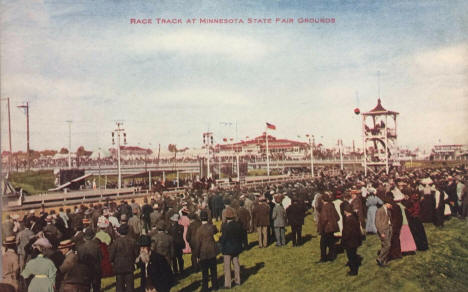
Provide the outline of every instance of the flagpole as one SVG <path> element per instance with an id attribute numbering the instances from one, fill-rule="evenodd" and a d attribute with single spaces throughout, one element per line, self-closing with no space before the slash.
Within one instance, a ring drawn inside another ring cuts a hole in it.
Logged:
<path id="1" fill-rule="evenodd" d="M 265 137 L 266 135 L 266 147 L 267 163 L 267 175 L 269 179 L 270 173 L 270 166 L 269 153 L 268 136 L 268 126 L 266 126 Z"/>

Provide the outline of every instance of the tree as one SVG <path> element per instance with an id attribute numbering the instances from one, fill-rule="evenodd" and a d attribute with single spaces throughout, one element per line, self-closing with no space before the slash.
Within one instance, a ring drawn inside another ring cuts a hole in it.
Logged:
<path id="1" fill-rule="evenodd" d="M 68 154 L 69 152 L 67 148 L 63 147 L 62 147 L 59 152 L 61 154 Z"/>
<path id="2" fill-rule="evenodd" d="M 92 154 L 92 152 L 90 151 L 85 150 L 84 146 L 80 146 L 80 148 L 79 146 L 76 152 L 77 156 L 88 156 Z"/>
<path id="3" fill-rule="evenodd" d="M 47 150 L 40 151 L 40 154 L 44 156 L 54 156 L 57 152 L 56 150 L 52 150 L 46 149 Z"/>

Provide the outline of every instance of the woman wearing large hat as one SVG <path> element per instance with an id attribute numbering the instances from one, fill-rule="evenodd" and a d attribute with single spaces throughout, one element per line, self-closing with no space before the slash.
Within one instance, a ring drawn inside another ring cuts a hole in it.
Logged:
<path id="1" fill-rule="evenodd" d="M 34 276 L 28 288 L 28 292 L 53 292 L 54 290 L 56 274 L 57 270 L 53 262 L 49 258 L 44 257 L 43 253 L 47 248 L 51 248 L 52 246 L 49 241 L 45 238 L 40 238 L 32 245 L 37 250 L 38 254 L 35 258 L 31 259 L 26 265 L 21 275 L 24 279 Z"/>

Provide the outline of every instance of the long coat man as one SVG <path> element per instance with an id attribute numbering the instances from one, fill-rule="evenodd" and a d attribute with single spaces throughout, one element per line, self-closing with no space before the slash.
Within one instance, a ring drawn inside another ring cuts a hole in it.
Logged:
<path id="1" fill-rule="evenodd" d="M 384 205 L 377 210 L 376 214 L 375 223 L 377 230 L 379 236 L 381 241 L 381 249 L 378 256 L 377 260 L 376 260 L 379 266 L 382 266 L 386 264 L 389 258 L 389 254 L 391 245 L 392 230 L 391 219 L 391 210 L 392 206 L 390 198 L 384 198 Z"/>
<path id="2" fill-rule="evenodd" d="M 268 242 L 267 233 L 267 229 L 270 224 L 270 208 L 268 204 L 267 205 L 266 200 L 263 196 L 258 204 L 254 206 L 252 217 L 253 217 L 253 222 L 257 229 L 259 245 L 260 249 L 261 248 L 267 247 Z"/>

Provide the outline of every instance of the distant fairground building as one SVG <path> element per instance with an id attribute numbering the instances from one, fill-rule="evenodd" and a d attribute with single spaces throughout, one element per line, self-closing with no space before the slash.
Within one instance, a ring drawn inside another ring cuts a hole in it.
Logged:
<path id="1" fill-rule="evenodd" d="M 452 145 L 435 145 L 433 149 L 432 150 L 430 158 L 434 160 L 464 160 L 468 159 L 468 145 L 456 144 Z"/>
<path id="2" fill-rule="evenodd" d="M 215 152 L 222 157 L 227 156 L 238 155 L 256 158 L 266 157 L 266 135 L 265 133 L 252 139 L 233 143 L 219 144 L 214 147 Z M 306 157 L 306 152 L 309 148 L 308 143 L 286 139 L 279 139 L 271 135 L 268 135 L 268 143 L 270 156 L 279 159 L 302 159 Z"/>

